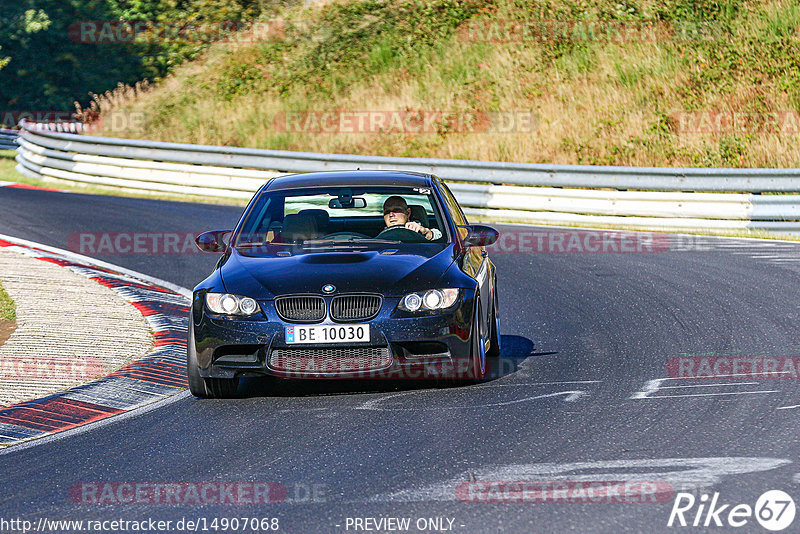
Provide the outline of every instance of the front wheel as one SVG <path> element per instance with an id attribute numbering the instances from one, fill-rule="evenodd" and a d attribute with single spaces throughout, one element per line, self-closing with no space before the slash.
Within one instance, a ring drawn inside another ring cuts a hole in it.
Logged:
<path id="1" fill-rule="evenodd" d="M 495 293 L 493 299 L 493 304 L 490 319 L 490 326 L 491 330 L 490 335 L 490 347 L 486 354 L 487 358 L 494 359 L 499 358 L 501 351 L 501 344 L 500 340 L 501 338 L 496 289 L 496 284 L 495 287 Z"/>
<path id="2" fill-rule="evenodd" d="M 475 311 L 471 339 L 471 365 L 469 369 L 468 378 L 473 381 L 479 381 L 485 378 L 487 374 L 486 363 L 486 357 L 485 344 L 481 324 L 481 316 L 482 316 L 480 304 L 478 304 Z"/>
<path id="3" fill-rule="evenodd" d="M 189 390 L 194 396 L 202 398 L 229 398 L 235 395 L 238 387 L 238 377 L 232 379 L 210 378 L 205 378 L 200 375 L 198 366 L 194 341 L 193 329 L 190 317 L 190 324 L 188 329 L 187 350 L 187 370 Z"/>

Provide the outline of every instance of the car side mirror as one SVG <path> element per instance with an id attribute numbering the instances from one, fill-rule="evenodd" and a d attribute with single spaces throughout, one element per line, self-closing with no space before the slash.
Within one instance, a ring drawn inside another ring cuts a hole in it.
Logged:
<path id="1" fill-rule="evenodd" d="M 496 242 L 499 236 L 499 232 L 491 227 L 483 225 L 466 225 L 459 228 L 465 228 L 468 232 L 467 236 L 463 239 L 467 246 L 488 246 Z"/>
<path id="2" fill-rule="evenodd" d="M 217 230 L 213 231 L 210 231 L 200 234 L 195 240 L 196 245 L 201 251 L 214 253 L 219 252 L 224 252 L 228 249 L 228 244 L 225 239 L 226 234 L 228 236 L 233 232 L 230 230 Z"/>

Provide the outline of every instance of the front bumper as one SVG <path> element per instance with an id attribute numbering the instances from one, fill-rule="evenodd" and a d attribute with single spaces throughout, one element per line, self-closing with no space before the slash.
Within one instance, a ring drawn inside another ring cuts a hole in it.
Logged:
<path id="1" fill-rule="evenodd" d="M 412 315 L 396 310 L 399 298 L 384 298 L 381 310 L 375 318 L 357 324 L 370 324 L 370 341 L 361 343 L 287 344 L 285 340 L 285 327 L 300 324 L 283 321 L 275 310 L 274 301 L 259 301 L 263 313 L 249 319 L 235 319 L 210 314 L 204 309 L 194 311 L 192 317 L 201 319 L 190 323 L 194 330 L 195 346 L 200 375 L 204 377 L 226 378 L 269 375 L 284 378 L 365 378 L 412 379 L 466 376 L 470 367 L 471 328 L 474 293 L 466 292 L 453 308 L 434 314 Z M 334 321 L 327 317 L 324 321 L 313 324 L 345 326 L 349 324 Z M 195 299 L 195 306 L 201 306 L 202 299 Z"/>

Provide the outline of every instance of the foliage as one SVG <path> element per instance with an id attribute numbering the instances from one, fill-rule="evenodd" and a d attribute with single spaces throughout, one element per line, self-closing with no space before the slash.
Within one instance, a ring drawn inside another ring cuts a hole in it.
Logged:
<path id="1" fill-rule="evenodd" d="M 93 43 L 82 42 L 76 30 L 77 24 L 90 21 L 115 22 L 122 21 L 135 22 L 168 23 L 176 27 L 204 21 L 250 21 L 293 0 L 20 0 L 14 3 L 4 3 L 3 18 L 12 30 L 0 33 L 0 68 L 4 69 L 0 82 L 0 110 L 49 111 L 71 110 L 75 100 L 85 105 L 89 99 L 89 92 L 100 93 L 115 87 L 120 83 L 131 84 L 143 79 L 158 80 L 186 60 L 194 58 L 206 48 L 208 43 L 184 42 L 166 39 L 144 39 L 139 42 Z"/>

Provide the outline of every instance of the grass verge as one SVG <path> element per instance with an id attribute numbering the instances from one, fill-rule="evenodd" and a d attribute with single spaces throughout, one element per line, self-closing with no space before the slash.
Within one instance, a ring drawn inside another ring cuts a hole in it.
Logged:
<path id="1" fill-rule="evenodd" d="M 15 151 L 7 150 L 0 150 L 0 181 L 19 182 L 22 177 L 19 173 L 15 171 L 16 162 L 14 160 L 16 153 Z"/>
<path id="2" fill-rule="evenodd" d="M 0 284 L 0 321 L 16 321 L 16 311 L 14 302 Z"/>

